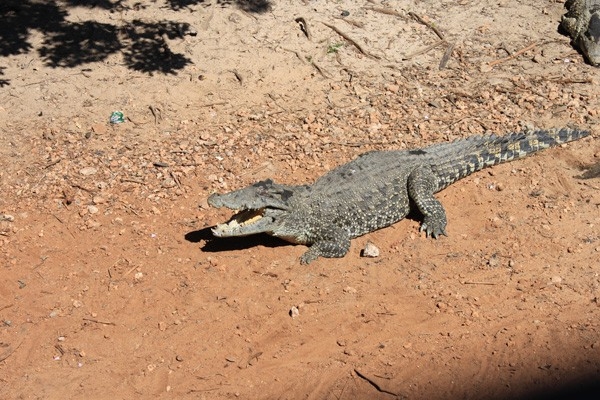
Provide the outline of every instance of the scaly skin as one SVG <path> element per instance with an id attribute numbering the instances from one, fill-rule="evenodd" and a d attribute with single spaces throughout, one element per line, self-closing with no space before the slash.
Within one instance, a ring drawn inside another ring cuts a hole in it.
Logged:
<path id="1" fill-rule="evenodd" d="M 540 150 L 587 136 L 590 132 L 574 129 L 563 128 L 515 133 L 500 137 L 493 135 L 472 137 L 448 143 L 442 143 L 416 150 L 382 151 L 369 152 L 327 173 L 311 185 L 294 186 L 277 184 L 271 180 L 260 181 L 248 187 L 224 194 L 213 194 L 207 199 L 210 206 L 241 210 L 227 223 L 218 225 L 211 230 L 216 237 L 244 236 L 264 232 L 294 243 L 310 245 L 309 250 L 301 256 L 301 262 L 307 264 L 320 257 L 342 257 L 348 252 L 351 239 L 390 225 L 406 217 L 413 203 L 424 216 L 421 228 L 429 238 L 446 234 L 446 212 L 434 194 L 456 181 L 486 167 L 518 159 Z"/>
<path id="2" fill-rule="evenodd" d="M 567 0 L 565 6 L 569 11 L 562 17 L 561 26 L 568 32 L 572 39 L 572 43 L 581 51 L 590 64 L 596 66 L 600 66 L 600 0 Z"/>

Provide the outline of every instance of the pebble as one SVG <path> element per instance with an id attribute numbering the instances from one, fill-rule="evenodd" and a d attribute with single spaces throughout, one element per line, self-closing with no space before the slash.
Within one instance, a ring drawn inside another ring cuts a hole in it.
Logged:
<path id="1" fill-rule="evenodd" d="M 106 199 L 101 196 L 94 196 L 92 200 L 94 204 L 96 204 L 97 205 L 106 203 Z"/>
<path id="2" fill-rule="evenodd" d="M 362 258 L 363 257 L 367 257 L 374 258 L 379 256 L 380 254 L 380 250 L 373 243 L 369 242 L 367 242 L 364 248 L 361 253 Z"/>
<path id="3" fill-rule="evenodd" d="M 293 318 L 299 316 L 299 310 L 296 306 L 292 306 L 289 312 L 289 315 Z"/>
<path id="4" fill-rule="evenodd" d="M 79 171 L 80 173 L 81 174 L 85 176 L 89 176 L 93 175 L 97 173 L 97 169 L 93 167 L 84 167 Z"/>
<path id="5" fill-rule="evenodd" d="M 558 284 L 562 282 L 562 278 L 559 276 L 554 276 L 551 278 L 551 282 L 555 284 Z"/>
<path id="6" fill-rule="evenodd" d="M 487 262 L 488 266 L 492 267 L 493 268 L 497 267 L 499 264 L 499 259 L 498 257 L 494 255 L 495 256 L 490 257 Z"/>
<path id="7" fill-rule="evenodd" d="M 175 180 L 171 178 L 168 178 L 163 181 L 162 186 L 164 188 L 171 188 L 176 186 L 176 184 Z"/>
<path id="8" fill-rule="evenodd" d="M 89 205 L 87 208 L 89 214 L 95 214 L 99 212 L 99 208 L 93 205 Z"/>
<path id="9" fill-rule="evenodd" d="M 350 286 L 348 286 L 343 289 L 343 291 L 344 293 L 355 294 L 357 293 L 357 289 L 354 288 Z"/>
<path id="10" fill-rule="evenodd" d="M 9 214 L 0 214 L 0 221 L 3 221 L 14 222 L 15 217 Z"/>

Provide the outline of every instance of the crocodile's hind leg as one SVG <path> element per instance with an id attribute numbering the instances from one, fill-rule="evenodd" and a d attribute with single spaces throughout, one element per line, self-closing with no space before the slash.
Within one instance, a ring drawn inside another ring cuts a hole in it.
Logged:
<path id="1" fill-rule="evenodd" d="M 446 235 L 446 228 L 447 222 L 445 210 L 440 202 L 432 195 L 437 192 L 438 186 L 437 179 L 429 167 L 418 167 L 408 176 L 408 187 L 409 195 L 424 217 L 420 230 L 425 231 L 427 236 L 431 236 L 435 238 L 441 235 Z"/>
<path id="2" fill-rule="evenodd" d="M 334 230 L 325 237 L 330 237 L 331 239 L 320 240 L 313 243 L 308 250 L 301 256 L 300 260 L 302 264 L 308 264 L 319 257 L 334 258 L 339 258 L 344 256 L 348 253 L 350 246 L 350 239 L 347 233 L 340 230 Z"/>

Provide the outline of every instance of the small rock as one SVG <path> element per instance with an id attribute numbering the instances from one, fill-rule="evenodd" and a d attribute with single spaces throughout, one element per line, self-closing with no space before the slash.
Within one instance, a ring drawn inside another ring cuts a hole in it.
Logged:
<path id="1" fill-rule="evenodd" d="M 99 208 L 93 205 L 89 205 L 87 208 L 89 214 L 95 214 L 99 212 Z"/>
<path id="2" fill-rule="evenodd" d="M 493 268 L 498 267 L 499 263 L 499 260 L 497 256 L 495 255 L 494 255 L 488 259 L 487 264 L 489 266 Z"/>
<path id="3" fill-rule="evenodd" d="M 292 318 L 299 316 L 299 309 L 295 306 L 291 307 L 289 314 Z"/>
<path id="4" fill-rule="evenodd" d="M 93 175 L 97 173 L 97 169 L 93 167 L 86 167 L 84 168 L 83 168 L 79 171 L 81 175 L 88 176 Z"/>
<path id="5" fill-rule="evenodd" d="M 171 178 L 168 178 L 163 181 L 162 186 L 164 188 L 171 188 L 176 186 L 176 184 L 175 180 Z"/>
<path id="6" fill-rule="evenodd" d="M 175 359 L 177 360 L 175 361 L 181 362 L 183 361 L 183 357 L 180 355 L 176 355 Z"/>
<path id="7" fill-rule="evenodd" d="M 562 278 L 559 276 L 554 276 L 551 278 L 551 282 L 554 284 L 560 284 L 562 282 Z"/>
<path id="8" fill-rule="evenodd" d="M 373 243 L 369 242 L 367 242 L 364 248 L 361 253 L 362 258 L 363 257 L 367 257 L 374 258 L 379 256 L 380 252 L 380 251 Z"/>
<path id="9" fill-rule="evenodd" d="M 351 356 L 355 356 L 356 354 L 356 352 L 354 350 L 350 349 L 346 349 L 348 348 L 344 349 L 343 353 L 346 355 Z"/>
<path id="10" fill-rule="evenodd" d="M 106 203 L 106 199 L 101 196 L 94 196 L 92 200 L 94 204 L 96 204 L 97 205 Z"/>
<path id="11" fill-rule="evenodd" d="M 396 93 L 398 92 L 400 88 L 399 85 L 393 84 L 387 84 L 385 87 L 386 90 L 392 93 Z"/>
<path id="12" fill-rule="evenodd" d="M 15 217 L 11 215 L 7 214 L 0 214 L 0 221 L 14 222 Z"/>
<path id="13" fill-rule="evenodd" d="M 352 294 L 356 294 L 358 290 L 350 286 L 348 286 L 343 289 L 344 294 L 345 293 Z"/>

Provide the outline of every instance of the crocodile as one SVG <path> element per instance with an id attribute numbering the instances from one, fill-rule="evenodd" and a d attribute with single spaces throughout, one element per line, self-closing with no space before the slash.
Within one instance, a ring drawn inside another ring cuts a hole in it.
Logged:
<path id="1" fill-rule="evenodd" d="M 595 66 L 600 66 L 600 0 L 567 0 L 565 6 L 568 11 L 562 18 L 561 27 L 572 37 L 572 44 L 580 50 L 589 63 Z"/>
<path id="2" fill-rule="evenodd" d="M 447 219 L 444 207 L 433 195 L 454 182 L 486 167 L 518 159 L 540 150 L 588 136 L 591 132 L 574 128 L 528 130 L 508 134 L 504 136 L 490 135 L 476 136 L 431 145 L 420 149 L 376 151 L 364 153 L 352 161 L 330 171 L 309 185 L 289 185 L 277 183 L 270 179 L 260 181 L 244 188 L 223 194 L 211 194 L 207 203 L 215 208 L 225 207 L 237 212 L 228 222 L 215 225 L 211 230 L 215 237 L 236 237 L 262 233 L 266 233 L 293 243 L 311 246 L 300 258 L 301 263 L 307 264 L 320 257 L 331 258 L 345 256 L 349 250 L 351 239 L 393 224 L 407 216 L 412 207 L 416 207 L 423 217 L 420 229 L 426 236 L 435 238 L 446 234 Z"/>

